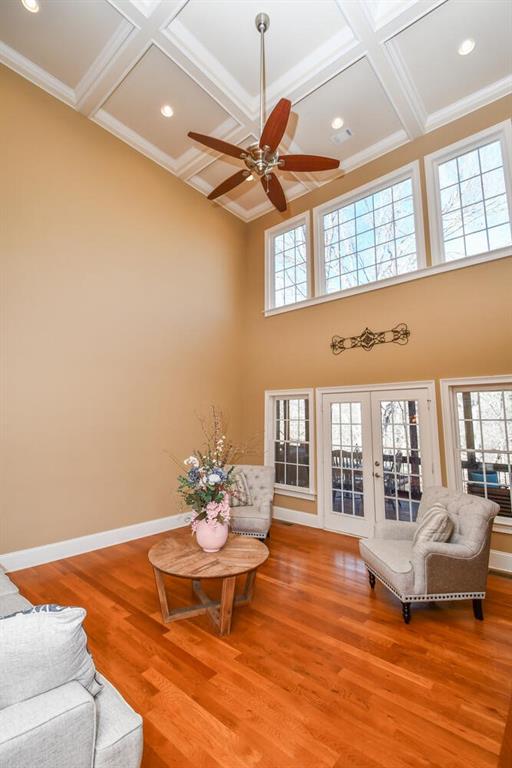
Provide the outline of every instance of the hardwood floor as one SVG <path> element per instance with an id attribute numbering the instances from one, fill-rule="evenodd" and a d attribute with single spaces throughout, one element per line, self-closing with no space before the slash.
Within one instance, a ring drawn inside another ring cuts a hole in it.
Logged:
<path id="1" fill-rule="evenodd" d="M 470 602 L 414 606 L 410 626 L 403 625 L 399 602 L 378 584 L 372 594 L 355 540 L 315 529 L 274 523 L 268 561 L 259 570 L 252 604 L 234 611 L 231 636 L 220 638 L 213 631 L 206 615 L 164 626 L 147 551 L 165 533 L 12 574 L 14 581 L 31 601 L 84 605 L 88 611 L 86 625 L 96 666 L 117 686 L 132 706 L 144 716 L 145 746 L 143 768 L 497 768 L 512 691 L 512 579 L 490 574 L 484 622 L 474 621 Z M 167 586 L 176 606 L 190 603 L 191 582 L 168 578 Z M 500 768 L 512 766 L 512 754 L 504 747 Z"/>

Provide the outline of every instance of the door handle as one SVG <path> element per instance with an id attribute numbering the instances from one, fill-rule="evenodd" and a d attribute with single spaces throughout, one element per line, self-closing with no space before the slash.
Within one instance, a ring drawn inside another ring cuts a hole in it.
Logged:
<path id="1" fill-rule="evenodd" d="M 380 466 L 380 462 L 378 461 L 379 460 L 375 461 L 375 466 L 378 467 Z"/>
<path id="2" fill-rule="evenodd" d="M 378 472 L 374 472 L 373 474 L 375 478 L 380 478 L 381 476 Z"/>

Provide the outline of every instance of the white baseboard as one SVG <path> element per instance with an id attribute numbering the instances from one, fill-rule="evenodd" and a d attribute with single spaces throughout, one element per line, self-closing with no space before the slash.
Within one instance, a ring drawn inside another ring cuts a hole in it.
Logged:
<path id="1" fill-rule="evenodd" d="M 492 570 L 505 573 L 512 573 L 512 553 L 509 553 L 491 549 L 490 556 L 489 566 Z"/>
<path id="2" fill-rule="evenodd" d="M 127 526 L 36 547 L 3 554 L 0 554 L 0 563 L 6 571 L 10 572 L 39 565 L 61 559 L 103 548 L 184 526 L 189 518 L 189 512 L 176 515 L 164 517 Z"/>
<path id="3" fill-rule="evenodd" d="M 278 506 L 273 506 L 273 519 L 280 520 L 287 522 L 294 523 L 310 527 L 321 528 L 322 526 L 318 515 L 309 513 L 302 512 Z"/>

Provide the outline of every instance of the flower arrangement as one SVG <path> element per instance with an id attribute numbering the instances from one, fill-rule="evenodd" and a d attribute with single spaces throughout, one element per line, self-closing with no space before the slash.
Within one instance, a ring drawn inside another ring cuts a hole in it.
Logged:
<path id="1" fill-rule="evenodd" d="M 212 407 L 212 426 L 208 427 L 202 422 L 203 430 L 206 440 L 206 445 L 202 451 L 196 451 L 184 461 L 187 471 L 178 477 L 178 491 L 187 506 L 193 508 L 191 526 L 195 534 L 200 522 L 205 520 L 210 526 L 229 525 L 230 517 L 229 496 L 236 493 L 234 489 L 233 467 L 226 471 L 225 466 L 234 461 L 236 451 L 234 446 L 225 433 L 222 415 Z"/>

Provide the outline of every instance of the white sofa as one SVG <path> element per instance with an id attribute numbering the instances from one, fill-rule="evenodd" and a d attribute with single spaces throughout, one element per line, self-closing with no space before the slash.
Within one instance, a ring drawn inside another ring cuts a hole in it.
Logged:
<path id="1" fill-rule="evenodd" d="M 95 698 L 76 680 L 0 709 L 0 768 L 139 768 L 143 750 L 142 719 L 125 701 L 115 688 L 99 673 L 97 677 L 104 687 Z M 0 566 L 0 618 L 29 608 L 31 604 L 20 592 Z M 0 647 L 0 686 L 2 677 L 2 651 Z"/>

